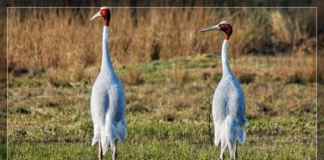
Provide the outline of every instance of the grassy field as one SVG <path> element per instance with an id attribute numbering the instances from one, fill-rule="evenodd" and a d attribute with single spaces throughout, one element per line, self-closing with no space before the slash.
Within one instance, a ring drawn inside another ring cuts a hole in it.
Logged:
<path id="1" fill-rule="evenodd" d="M 223 36 L 217 33 L 201 34 L 196 30 L 217 23 L 221 20 L 228 20 L 234 25 L 234 31 L 231 41 L 231 67 L 241 82 L 247 99 L 247 114 L 249 121 L 247 142 L 239 148 L 240 158 L 246 160 L 315 160 L 316 149 L 315 145 L 316 117 L 315 20 L 314 16 L 315 10 L 311 8 L 306 9 L 232 8 L 177 8 L 143 9 L 133 10 L 129 8 L 113 8 L 110 39 L 113 63 L 125 85 L 127 100 L 128 137 L 126 143 L 120 145 L 120 159 L 172 159 L 179 160 L 214 159 L 218 157 L 219 150 L 212 145 L 212 125 L 210 121 L 211 103 L 213 92 L 221 77 L 221 67 L 219 53 Z M 102 20 L 88 22 L 95 9 L 58 9 L 52 8 L 32 9 L 23 9 L 9 8 L 8 13 L 8 124 L 8 158 L 14 160 L 67 159 L 83 160 L 96 159 L 96 147 L 91 147 L 92 129 L 89 100 L 92 85 L 100 67 Z"/>
<path id="2" fill-rule="evenodd" d="M 118 69 L 118 73 L 126 84 L 127 104 L 127 115 L 129 131 L 129 135 L 125 144 L 120 145 L 120 159 L 215 159 L 218 155 L 218 149 L 211 145 L 211 126 L 209 120 L 212 94 L 221 75 L 220 59 L 212 53 L 184 58 L 156 61 L 150 63 L 129 65 Z M 250 124 L 247 128 L 248 139 L 246 143 L 240 147 L 241 159 L 252 160 L 269 159 L 296 160 L 315 159 L 315 127 L 316 121 L 315 83 L 307 71 L 314 66 L 312 57 L 308 56 L 301 58 L 287 57 L 243 56 L 231 61 L 232 68 L 242 82 L 247 99 L 247 113 Z M 44 72 L 18 74 L 14 72 L 9 75 L 9 86 L 8 117 L 9 159 L 47 159 L 96 159 L 96 147 L 91 147 L 92 126 L 89 113 L 89 97 L 93 79 L 76 82 L 50 80 L 48 73 Z"/>

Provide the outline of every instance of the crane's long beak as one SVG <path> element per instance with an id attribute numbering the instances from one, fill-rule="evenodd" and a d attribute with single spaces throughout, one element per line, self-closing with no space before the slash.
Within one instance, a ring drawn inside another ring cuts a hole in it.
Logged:
<path id="1" fill-rule="evenodd" d="M 216 31 L 220 30 L 220 29 L 219 25 L 216 25 L 209 27 L 201 29 L 201 30 L 198 31 L 200 32 L 204 32 L 218 30 Z"/>
<path id="2" fill-rule="evenodd" d="M 99 11 L 89 20 L 91 21 L 100 16 L 101 16 L 100 13 L 100 11 Z"/>

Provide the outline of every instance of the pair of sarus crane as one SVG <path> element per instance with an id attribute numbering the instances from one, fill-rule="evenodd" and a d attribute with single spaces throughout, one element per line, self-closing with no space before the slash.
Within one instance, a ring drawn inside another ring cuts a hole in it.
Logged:
<path id="1" fill-rule="evenodd" d="M 112 63 L 109 51 L 109 26 L 111 17 L 111 13 L 109 7 L 101 7 L 99 11 L 90 19 L 92 20 L 98 17 L 102 17 L 104 20 L 102 50 L 102 59 L 100 72 L 96 79 L 92 89 L 91 98 L 91 113 L 94 130 L 93 134 L 92 145 L 98 144 L 98 158 L 101 160 L 110 147 L 112 154 L 112 159 L 117 160 L 117 142 L 124 142 L 127 135 L 127 126 L 125 116 L 125 96 L 123 84 L 115 72 Z M 225 36 L 222 46 L 221 58 L 223 75 L 214 93 L 212 105 L 212 111 L 214 127 L 214 143 L 216 146 L 220 146 L 220 154 L 219 159 L 224 160 L 224 152 L 228 147 L 230 158 L 236 160 L 237 159 L 238 143 L 242 144 L 245 140 L 246 134 L 244 129 L 247 123 L 247 120 L 245 116 L 245 97 L 239 82 L 231 70 L 229 64 L 227 57 L 230 37 L 232 33 L 232 26 L 225 21 L 221 21 L 219 24 L 200 30 L 200 32 L 214 31 L 214 30 L 223 32 Z"/>

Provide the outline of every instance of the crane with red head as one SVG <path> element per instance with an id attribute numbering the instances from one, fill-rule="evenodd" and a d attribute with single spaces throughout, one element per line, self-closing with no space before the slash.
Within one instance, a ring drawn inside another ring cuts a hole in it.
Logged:
<path id="1" fill-rule="evenodd" d="M 127 128 L 125 110 L 125 106 L 126 104 L 124 88 L 122 81 L 118 77 L 114 70 L 109 49 L 109 28 L 111 16 L 111 10 L 107 7 L 101 7 L 99 11 L 90 19 L 93 20 L 98 17 L 102 17 L 104 21 L 102 44 L 102 58 L 100 71 L 98 75 L 92 88 L 91 97 L 91 115 L 94 129 L 93 133 L 92 145 L 98 144 L 98 156 L 99 160 L 101 160 L 108 150 L 110 148 L 112 152 L 112 159 L 115 160 L 117 159 L 117 142 L 124 142 L 126 138 L 127 132 Z"/>
<path id="2" fill-rule="evenodd" d="M 245 98 L 244 93 L 239 81 L 231 70 L 228 60 L 227 54 L 228 56 L 229 41 L 233 31 L 233 28 L 231 24 L 225 21 L 222 21 L 216 25 L 202 29 L 200 32 L 215 31 L 220 31 L 224 33 L 225 37 L 222 46 L 221 58 L 222 58 L 222 69 L 223 74 L 221 79 L 214 93 L 212 105 L 212 110 L 214 129 L 214 143 L 217 147 L 220 143 L 220 148 L 221 150 L 219 159 L 223 160 L 225 150 L 228 148 L 230 154 L 230 158 L 234 160 L 238 158 L 238 143 L 244 144 L 246 137 L 245 127 L 247 124 L 247 120 L 245 116 Z"/>

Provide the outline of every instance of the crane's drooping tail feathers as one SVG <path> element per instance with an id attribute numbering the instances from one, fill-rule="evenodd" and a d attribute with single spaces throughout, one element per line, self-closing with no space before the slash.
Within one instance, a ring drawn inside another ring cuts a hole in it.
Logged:
<path id="1" fill-rule="evenodd" d="M 226 146 L 224 147 L 231 145 L 227 143 L 235 143 L 236 141 L 242 144 L 245 142 L 246 138 L 246 134 L 244 130 L 232 117 L 228 116 L 227 116 L 223 122 L 217 124 L 221 124 L 219 125 L 215 126 L 215 136 L 214 143 L 217 147 L 221 142 L 221 146 Z"/>
<path id="2" fill-rule="evenodd" d="M 100 140 L 100 142 L 102 149 L 103 154 L 105 155 L 111 145 L 114 145 L 115 140 L 118 139 L 119 142 L 124 142 L 124 141 L 126 138 L 127 134 L 126 127 L 124 122 L 120 122 L 115 125 L 112 125 L 111 128 L 107 125 L 103 127 L 99 127 L 94 129 L 94 136 L 92 140 L 92 145 L 94 145 L 98 143 Z M 108 134 L 111 133 L 113 134 Z"/>

